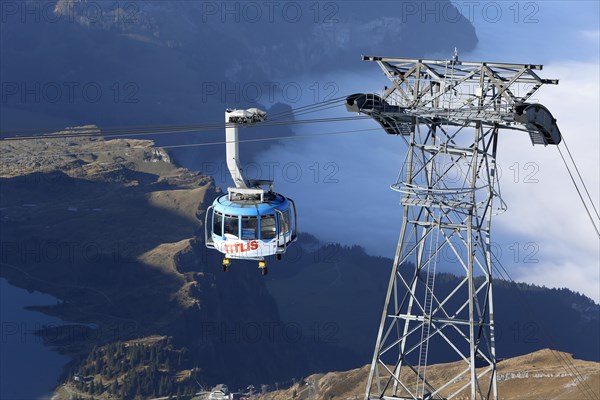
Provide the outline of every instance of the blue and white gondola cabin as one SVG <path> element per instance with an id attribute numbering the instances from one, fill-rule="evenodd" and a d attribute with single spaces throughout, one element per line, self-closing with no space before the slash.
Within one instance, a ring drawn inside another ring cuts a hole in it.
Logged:
<path id="1" fill-rule="evenodd" d="M 297 220 L 295 204 L 292 200 L 273 191 L 273 182 L 265 180 L 248 180 L 244 177 L 242 169 L 238 162 L 238 125 L 263 121 L 266 117 L 266 113 L 256 109 L 248 110 L 226 110 L 226 147 L 228 168 L 236 186 L 228 188 L 228 193 L 217 198 L 207 211 L 205 221 L 205 243 L 208 248 L 215 249 L 224 254 L 223 270 L 227 271 L 231 259 L 257 260 L 263 274 L 267 273 L 265 257 L 276 256 L 279 260 L 286 251 L 289 245 L 297 240 Z"/>

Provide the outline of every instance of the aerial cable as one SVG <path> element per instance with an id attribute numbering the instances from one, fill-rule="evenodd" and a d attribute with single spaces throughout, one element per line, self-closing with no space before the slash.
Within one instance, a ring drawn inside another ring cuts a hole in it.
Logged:
<path id="1" fill-rule="evenodd" d="M 371 129 L 366 129 L 347 131 L 330 132 L 306 135 L 285 136 L 266 138 L 240 140 L 239 142 L 257 142 L 275 140 L 298 139 L 302 139 L 314 136 L 322 136 L 337 135 L 380 130 L 380 128 L 375 128 Z M 563 155 L 559 148 L 557 147 L 570 176 L 599 237 L 600 233 L 595 224 L 593 218 Z M 581 376 L 579 372 L 569 359 L 562 359 L 562 355 L 551 352 L 562 364 L 571 364 L 567 368 L 579 379 L 587 389 L 586 396 L 589 392 L 589 386 Z M 170 133 L 169 131 L 176 133 L 190 131 L 190 125 L 176 125 L 180 130 L 169 129 L 170 125 L 155 125 L 155 134 Z M 228 142 L 222 141 L 217 142 L 184 144 L 177 145 L 161 146 L 161 148 L 165 148 L 198 147 L 225 144 Z M 589 192 L 573 159 L 572 155 L 565 141 L 565 146 L 574 165 L 578 175 L 582 182 L 586 193 L 591 200 Z M 326 118 L 319 120 L 289 121 L 271 121 L 277 122 L 281 125 L 296 123 L 325 122 Z M 212 124 L 196 125 L 196 130 L 209 129 L 217 129 L 225 125 L 224 124 Z M 84 127 L 69 128 L 68 131 L 80 131 L 84 132 L 92 130 L 99 130 L 98 128 Z M 508 279 L 520 290 L 519 286 L 510 276 L 508 272 L 500 262 L 495 255 L 494 256 L 504 271 Z M 50 152 L 41 152 L 37 154 L 45 154 L 49 153 L 57 156 L 62 155 L 80 155 L 92 153 L 88 152 L 58 154 Z M 310 110 L 315 108 L 315 104 L 310 106 L 301 107 L 303 113 L 318 112 Z M 29 139 L 41 139 L 50 138 L 49 135 L 29 138 L 17 138 L 22 140 Z M 139 126 L 130 128 L 134 130 L 153 128 L 153 126 Z M 500 276 L 504 279 L 504 274 L 492 263 L 493 268 L 498 272 Z M 134 132 L 128 134 L 135 135 L 148 135 L 148 132 Z M 90 134 L 85 135 L 74 135 L 68 137 L 83 137 L 90 136 Z M 14 131 L 11 133 L 24 133 L 33 131 Z M 65 138 L 68 136 L 57 134 L 56 138 Z M 592 201 L 593 210 L 598 214 L 598 212 Z M 94 135 L 102 137 L 107 135 L 101 133 Z M 127 131 L 119 134 L 122 135 L 128 135 Z M 136 149 L 129 148 L 123 150 L 130 151 Z M 268 122 L 260 124 L 268 126 Z M 166 131 L 157 131 L 161 128 Z M 114 152 L 114 149 L 106 152 Z M 284 115 L 289 112 L 279 114 Z M 114 136 L 119 133 L 113 133 Z M 114 128 L 106 128 L 109 130 Z M 573 368 L 576 372 L 572 372 Z"/>
<path id="2" fill-rule="evenodd" d="M 137 125 L 110 127 L 100 128 L 105 132 L 117 130 L 144 130 L 167 129 L 179 128 L 193 126 L 205 126 L 209 125 L 214 127 L 215 129 L 224 128 L 225 122 L 214 122 L 216 123 L 174 125 L 172 124 L 146 125 Z M 346 95 L 341 97 L 332 99 L 321 102 L 300 107 L 283 112 L 275 113 L 270 116 L 270 120 L 281 118 L 284 116 L 292 116 L 296 113 L 302 112 L 304 114 L 312 112 L 319 112 L 321 107 L 329 106 L 333 103 L 346 98 Z M 52 132 L 58 132 L 67 130 L 74 132 L 87 132 L 95 128 L 88 126 L 79 126 L 68 128 L 63 127 L 48 129 L 28 129 L 4 131 L 0 133 L 1 136 L 5 136 L 23 134 L 31 135 Z"/>
<path id="3" fill-rule="evenodd" d="M 300 139 L 304 139 L 314 137 L 319 137 L 357 133 L 376 131 L 380 131 L 380 128 L 367 128 L 369 129 L 364 129 L 318 133 L 314 133 L 305 135 L 292 135 L 275 137 L 238 140 L 239 143 L 260 142 L 277 140 Z M 88 151 L 63 153 L 57 153 L 51 150 L 38 152 L 36 154 L 41 154 L 55 156 L 72 156 L 92 154 L 114 153 L 118 150 L 111 149 L 113 150 L 97 151 L 92 150 Z M 226 144 L 231 142 L 223 141 L 219 141 L 217 142 L 194 143 L 186 144 L 181 144 L 162 146 L 158 146 L 158 148 L 165 149 L 196 147 L 200 147 Z M 136 150 L 144 150 L 144 148 L 123 147 L 122 150 L 128 152 Z"/>
<path id="4" fill-rule="evenodd" d="M 63 134 L 59 132 L 42 135 L 7 137 L 0 138 L 0 142 L 5 141 L 35 140 L 42 139 L 78 138 L 101 137 L 106 138 L 124 136 L 144 136 L 181 133 L 193 133 L 205 131 L 215 131 L 224 129 L 227 126 L 222 122 L 221 124 L 187 125 L 179 125 L 174 129 L 165 127 L 160 129 L 150 130 L 141 130 L 137 129 L 118 131 L 119 130 L 106 131 L 100 128 L 87 128 L 71 133 L 71 129 L 63 130 Z M 366 116 L 352 116 L 350 117 L 339 117 L 278 121 L 269 121 L 261 123 L 257 123 L 256 126 L 276 126 L 293 125 L 313 123 L 322 123 L 352 121 L 366 119 L 370 118 Z"/>
<path id="5" fill-rule="evenodd" d="M 598 399 L 589 385 L 583 377 L 581 373 L 570 359 L 559 352 L 549 349 L 552 354 L 558 361 L 568 374 L 569 373 L 575 376 L 577 381 L 579 381 L 582 385 L 577 387 L 584 395 L 586 399 Z M 500 276 L 503 280 L 508 281 L 514 284 L 519 295 L 523 296 L 523 291 L 517 282 L 512 278 L 495 253 L 491 252 L 497 263 L 492 262 L 492 267 Z M 528 305 L 527 299 L 521 298 L 521 304 Z M 497 265 L 501 267 L 506 276 L 500 270 Z M 541 329 L 540 331 L 545 334 L 545 330 Z M 530 313 L 531 309 L 529 309 Z"/>
<path id="6" fill-rule="evenodd" d="M 276 120 L 284 118 L 295 117 L 301 113 L 312 112 L 320 112 L 324 108 L 331 105 L 336 103 L 343 104 L 342 101 L 337 100 L 334 102 L 324 102 L 317 104 L 313 104 L 296 108 L 288 111 L 284 112 L 269 114 L 269 120 Z"/>
<path id="7" fill-rule="evenodd" d="M 296 114 L 294 114 L 294 116 L 298 116 L 303 115 L 310 114 L 314 112 L 320 112 L 331 109 L 343 106 L 345 104 L 340 104 L 342 103 L 338 104 L 335 104 L 324 107 L 322 107 L 317 110 L 310 110 L 302 111 Z"/>
<path id="8" fill-rule="evenodd" d="M 367 129 L 363 129 L 345 131 L 329 132 L 304 135 L 294 135 L 264 138 L 247 139 L 237 141 L 240 143 L 257 142 L 277 140 L 299 139 L 303 139 L 313 137 L 319 137 L 337 135 L 348 134 L 372 131 L 380 131 L 380 128 L 371 128 Z M 197 147 L 214 145 L 227 144 L 227 141 L 222 141 L 218 142 L 201 143 L 189 144 L 172 145 L 164 146 L 159 146 L 162 148 L 166 148 Z"/>
<path id="9" fill-rule="evenodd" d="M 582 184 L 590 202 L 595 212 L 596 216 L 600 219 L 600 215 L 589 192 L 580 172 L 569 148 L 564 137 L 562 137 L 562 140 L 564 144 L 572 163 L 575 168 L 577 174 Z"/>
<path id="10" fill-rule="evenodd" d="M 106 132 L 127 130 L 131 131 L 144 130 L 169 129 L 175 129 L 183 127 L 209 125 L 214 125 L 216 129 L 224 124 L 219 122 L 220 123 L 194 124 L 181 124 L 177 125 L 173 124 L 151 125 L 127 125 L 111 127 L 97 127 L 93 125 L 70 127 L 66 127 L 46 129 L 34 129 L 1 131 L 0 136 L 6 136 L 25 134 L 30 135 L 60 132 L 87 133 L 90 131 L 99 130 Z"/>
<path id="11" fill-rule="evenodd" d="M 88 128 L 86 132 L 82 131 L 77 133 L 72 133 L 68 130 L 63 133 L 55 133 L 44 135 L 29 136 L 11 137 L 0 139 L 0 141 L 9 141 L 30 140 L 47 139 L 100 137 L 107 138 L 125 136 L 145 136 L 165 134 L 186 133 L 193 133 L 197 132 L 223 130 L 226 126 L 223 124 L 219 126 L 203 126 L 197 125 L 195 126 L 183 127 L 176 129 L 165 129 L 150 131 L 118 131 L 106 132 L 103 130 L 95 128 Z M 293 125 L 312 123 L 319 123 L 336 122 L 351 121 L 370 118 L 363 116 L 353 116 L 351 117 L 341 117 L 284 121 L 260 123 L 261 126 L 270 126 Z M 257 122 L 256 126 L 260 126 Z"/>
<path id="12" fill-rule="evenodd" d="M 287 110 L 274 113 L 269 113 L 269 118 L 277 118 L 283 115 L 290 115 L 307 109 L 318 108 L 344 99 L 348 96 L 342 96 L 334 98 L 323 100 L 324 101 L 308 104 Z"/>
<path id="13" fill-rule="evenodd" d="M 600 232 L 586 202 L 576 181 L 559 146 L 556 146 L 562 159 L 564 164 L 571 179 L 579 196 L 589 218 L 599 239 L 600 239 Z"/>
<path id="14" fill-rule="evenodd" d="M 22 140 L 27 139 L 50 138 L 55 136 L 64 138 L 68 137 L 89 136 L 109 136 L 109 134 L 118 135 L 127 135 L 137 133 L 144 134 L 157 134 L 175 132 L 185 132 L 211 130 L 221 130 L 225 128 L 226 123 L 208 123 L 206 124 L 170 125 L 140 126 L 105 128 L 98 127 L 94 128 L 89 126 L 85 127 L 69 128 L 63 128 L 51 133 L 43 135 L 37 135 L 0 137 L 0 140 Z M 322 118 L 316 119 L 267 121 L 256 125 L 265 126 L 288 125 L 316 122 L 327 122 L 351 120 L 364 119 L 369 119 L 365 116 L 353 116 L 351 117 L 342 117 Z M 6 136 L 17 133 L 31 133 L 35 131 L 9 131 L 7 132 L 2 132 L 2 136 Z M 49 132 L 47 130 L 37 132 Z"/>
<path id="15" fill-rule="evenodd" d="M 298 113 L 306 111 L 313 110 L 316 112 L 321 111 L 320 108 L 330 105 L 337 102 L 343 105 L 343 101 L 348 97 L 346 95 L 338 97 L 307 105 L 299 107 L 289 110 L 281 112 L 269 114 L 269 120 L 296 115 Z"/>
<path id="16" fill-rule="evenodd" d="M 561 354 L 550 349 L 552 354 L 559 362 L 566 371 L 569 372 L 576 377 L 578 381 L 582 383 L 584 387 L 578 386 L 579 390 L 582 391 L 586 398 L 599 399 L 593 392 L 579 371 L 569 359 Z M 520 286 L 510 275 L 498 257 L 494 252 L 491 252 L 492 256 L 495 258 L 496 262 L 492 262 L 492 267 L 504 281 L 509 281 L 514 284 L 517 290 L 517 293 L 522 296 L 523 292 Z M 522 298 L 521 304 L 529 304 L 526 299 Z M 545 334 L 546 330 L 540 330 Z M 502 270 L 501 271 L 498 267 L 499 265 Z M 591 394 L 591 396 L 587 395 Z"/>

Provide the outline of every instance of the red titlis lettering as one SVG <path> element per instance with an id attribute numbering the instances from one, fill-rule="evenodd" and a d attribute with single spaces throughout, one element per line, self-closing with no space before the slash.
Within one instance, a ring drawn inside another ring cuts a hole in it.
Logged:
<path id="1" fill-rule="evenodd" d="M 258 241 L 254 240 L 253 241 L 249 241 L 244 243 L 226 244 L 224 246 L 225 252 L 230 254 L 233 253 L 240 253 L 250 251 L 257 250 L 259 246 Z"/>

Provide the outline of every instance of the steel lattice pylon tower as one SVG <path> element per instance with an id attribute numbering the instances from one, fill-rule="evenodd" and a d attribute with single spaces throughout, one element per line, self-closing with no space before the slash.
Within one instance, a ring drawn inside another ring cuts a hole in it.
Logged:
<path id="1" fill-rule="evenodd" d="M 403 220 L 364 399 L 498 399 L 497 387 L 492 286 L 493 269 L 490 236 L 492 215 L 504 209 L 497 180 L 496 157 L 498 135 L 501 128 L 528 132 L 533 144 L 557 144 L 562 140 L 555 120 L 545 107 L 526 102 L 544 83 L 557 84 L 557 80 L 543 80 L 534 72 L 542 69 L 542 65 L 463 62 L 455 55 L 453 59 L 443 61 L 368 57 L 362 59 L 376 62 L 393 84 L 382 95 L 358 94 L 347 97 L 347 108 L 370 116 L 382 125 L 387 133 L 401 135 L 409 148 L 400 176 L 392 188 L 401 193 Z M 447 378 L 429 379 L 427 369 L 430 347 L 454 354 L 458 363 L 450 367 Z M 451 290 L 443 293 L 434 286 L 438 260 L 442 255 L 447 263 L 455 264 L 465 277 Z"/>

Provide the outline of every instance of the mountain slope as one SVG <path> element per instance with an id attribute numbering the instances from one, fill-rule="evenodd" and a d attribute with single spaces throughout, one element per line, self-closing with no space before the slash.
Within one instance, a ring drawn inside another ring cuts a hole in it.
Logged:
<path id="1" fill-rule="evenodd" d="M 267 287 L 276 300 L 283 320 L 300 325 L 305 330 L 320 328 L 318 333 L 325 339 L 340 346 L 352 349 L 352 354 L 356 355 L 353 366 L 357 367 L 371 359 L 392 263 L 392 259 L 370 256 L 360 246 L 346 247 L 335 244 L 316 245 L 308 238 L 304 238 L 283 262 L 284 268 L 273 269 L 267 280 Z M 574 354 L 578 358 L 600 362 L 600 306 L 587 297 L 566 289 L 550 289 L 527 284 L 509 282 L 497 279 L 494 285 L 494 297 L 496 336 L 496 353 L 499 358 L 513 357 L 545 348 L 552 348 Z M 453 362 L 455 356 L 440 342 L 433 339 L 430 343 L 430 363 Z M 461 278 L 447 273 L 439 273 L 436 278 L 435 288 L 440 297 L 454 289 Z M 413 273 L 413 265 L 406 265 L 401 269 L 405 275 Z M 458 307 L 450 301 L 448 308 Z"/>
<path id="2" fill-rule="evenodd" d="M 190 365 L 202 369 L 201 380 L 209 385 L 224 382 L 234 386 L 280 382 L 312 373 L 347 369 L 364 365 L 371 357 L 391 260 L 367 255 L 362 248 L 321 243 L 304 233 L 281 262 L 271 262 L 269 276 L 261 277 L 254 262 L 234 262 L 229 273 L 221 273 L 221 254 L 206 250 L 203 241 L 203 211 L 219 192 L 211 178 L 176 166 L 167 152 L 142 139 L 63 138 L 0 143 L 0 202 L 0 274 L 13 285 L 50 294 L 59 299 L 58 305 L 33 308 L 68 322 L 67 326 L 46 327 L 39 332 L 46 343 L 74 357 L 64 376 L 83 367 L 95 348 L 146 337 L 171 336 L 173 348 L 188 352 Z M 548 347 L 575 354 L 577 358 L 598 360 L 599 305 L 574 292 L 496 281 L 495 292 L 498 356 L 504 358 Z M 435 287 L 445 292 L 460 278 L 440 273 Z M 430 363 L 452 361 L 448 354 L 436 351 L 432 340 Z M 88 133 L 98 132 L 97 127 L 89 126 Z"/>
<path id="3" fill-rule="evenodd" d="M 153 147 L 152 141 L 127 139 L 107 140 L 91 138 L 67 138 L 1 143 L 0 150 L 3 168 L 0 174 L 1 259 L 0 274 L 13 285 L 50 294 L 60 300 L 59 305 L 33 308 L 68 321 L 70 325 L 44 328 L 39 334 L 48 344 L 74 357 L 74 369 L 97 346 L 154 335 L 172 336 L 174 345 L 188 350 L 191 357 L 203 371 L 202 379 L 207 382 L 219 381 L 224 373 L 231 374 L 233 383 L 272 381 L 332 367 L 328 359 L 344 359 L 343 352 L 328 344 L 315 343 L 299 336 L 292 341 L 282 333 L 283 326 L 277 307 L 255 265 L 226 275 L 221 272 L 219 254 L 207 251 L 203 243 L 203 212 L 218 193 L 211 178 L 177 167 L 163 149 Z M 298 361 L 291 365 L 286 362 L 290 357 Z M 324 357 L 311 357 L 318 352 Z"/>
<path id="4" fill-rule="evenodd" d="M 548 349 L 544 349 L 533 353 L 505 360 L 498 363 L 498 391 L 500 399 L 523 400 L 572 400 L 598 397 L 600 393 L 600 363 L 574 359 L 571 354 L 563 353 Z M 370 366 L 366 366 L 350 371 L 311 375 L 302 381 L 285 390 L 273 392 L 259 397 L 264 400 L 281 400 L 296 399 L 300 400 L 359 399 L 363 398 Z M 440 378 L 445 379 L 458 374 L 465 366 L 460 363 L 431 365 L 427 370 L 427 376 L 434 384 Z M 443 392 L 446 396 L 454 392 L 464 385 L 464 380 L 452 384 Z M 467 396 L 468 392 L 462 391 L 457 396 Z M 569 362 L 569 370 L 564 366 Z"/>

